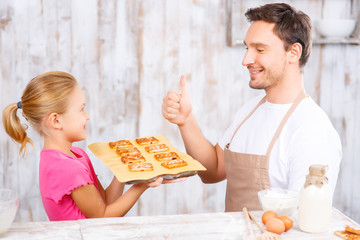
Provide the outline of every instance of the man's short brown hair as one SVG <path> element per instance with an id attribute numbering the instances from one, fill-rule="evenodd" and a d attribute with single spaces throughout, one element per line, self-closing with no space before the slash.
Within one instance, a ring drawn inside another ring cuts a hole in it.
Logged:
<path id="1" fill-rule="evenodd" d="M 302 54 L 300 58 L 300 66 L 303 67 L 306 63 L 310 55 L 312 42 L 311 37 L 311 21 L 308 15 L 300 11 L 296 10 L 289 5 L 284 3 L 274 3 L 272 4 L 267 4 L 256 8 L 252 8 L 248 9 L 245 15 L 250 22 L 261 20 L 270 23 L 275 23 L 274 34 L 280 38 L 284 43 L 285 50 L 288 51 L 291 45 L 295 43 L 300 43 L 302 47 Z"/>

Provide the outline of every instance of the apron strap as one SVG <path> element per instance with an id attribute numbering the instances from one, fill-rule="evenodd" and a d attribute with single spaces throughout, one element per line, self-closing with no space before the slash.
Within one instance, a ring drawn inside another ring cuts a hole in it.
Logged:
<path id="1" fill-rule="evenodd" d="M 302 89 L 300 93 L 297 97 L 292 105 L 284 117 L 276 131 L 271 141 L 267 150 L 266 157 L 269 158 L 270 156 L 271 151 L 273 147 L 283 128 L 290 116 L 294 111 L 301 101 L 303 99 L 307 96 L 304 90 Z"/>
<path id="2" fill-rule="evenodd" d="M 258 107 L 266 101 L 266 95 L 265 95 L 256 106 L 248 115 L 239 125 L 235 131 L 232 137 L 229 142 L 225 147 L 228 149 L 229 149 L 229 147 L 232 141 L 240 127 L 242 126 L 245 121 L 247 121 L 250 116 L 255 112 Z"/>

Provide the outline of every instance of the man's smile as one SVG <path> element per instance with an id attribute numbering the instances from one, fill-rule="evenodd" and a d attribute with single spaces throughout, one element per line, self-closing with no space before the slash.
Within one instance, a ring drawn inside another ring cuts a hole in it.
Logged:
<path id="1" fill-rule="evenodd" d="M 261 68 L 248 67 L 248 70 L 250 74 L 250 76 L 252 79 L 256 77 L 258 75 L 264 71 L 264 70 L 265 69 Z"/>

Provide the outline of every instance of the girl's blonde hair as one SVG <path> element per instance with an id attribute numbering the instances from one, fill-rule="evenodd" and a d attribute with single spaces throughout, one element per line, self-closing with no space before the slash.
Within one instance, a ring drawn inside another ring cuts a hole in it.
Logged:
<path id="1" fill-rule="evenodd" d="M 76 79 L 71 75 L 67 73 L 59 71 L 52 71 L 40 75 L 32 79 L 25 88 L 20 102 L 10 104 L 3 110 L 3 122 L 5 130 L 10 137 L 21 145 L 20 152 L 23 156 L 26 152 L 26 146 L 28 142 L 33 146 L 33 141 L 27 136 L 26 131 L 29 126 L 21 124 L 20 120 L 17 114 L 17 109 L 22 108 L 22 114 L 31 126 L 42 135 L 41 123 L 43 119 L 53 113 L 63 114 L 67 108 L 67 99 L 77 84 Z"/>

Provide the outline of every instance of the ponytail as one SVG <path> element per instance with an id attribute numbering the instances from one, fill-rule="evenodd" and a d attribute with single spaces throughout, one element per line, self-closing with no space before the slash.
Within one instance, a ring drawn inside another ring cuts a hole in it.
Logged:
<path id="1" fill-rule="evenodd" d="M 3 122 L 4 128 L 8 135 L 14 140 L 21 145 L 19 153 L 23 156 L 25 156 L 27 143 L 30 143 L 33 147 L 33 142 L 27 135 L 26 131 L 28 127 L 27 125 L 23 125 L 20 121 L 19 117 L 17 116 L 17 112 L 18 108 L 17 104 L 13 103 L 14 104 L 10 104 L 4 109 L 3 114 Z"/>
<path id="2" fill-rule="evenodd" d="M 41 136 L 46 135 L 46 127 L 44 127 L 42 123 L 44 119 L 52 113 L 62 114 L 66 111 L 68 102 L 67 101 L 68 97 L 77 85 L 76 79 L 71 75 L 65 72 L 57 71 L 51 71 L 37 76 L 30 81 L 26 87 L 21 98 L 21 102 L 11 104 L 6 107 L 3 112 L 3 122 L 5 130 L 11 138 L 21 145 L 20 150 L 20 155 L 25 156 L 27 143 L 30 143 L 33 147 L 33 141 L 27 136 L 26 131 L 28 126 L 21 123 L 17 113 L 18 109 L 22 109 L 22 115 L 27 121 L 32 128 L 40 133 Z"/>

